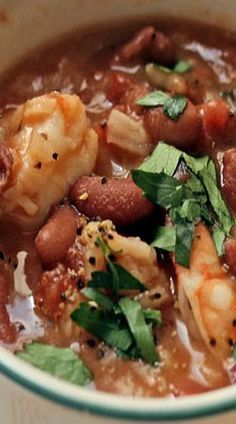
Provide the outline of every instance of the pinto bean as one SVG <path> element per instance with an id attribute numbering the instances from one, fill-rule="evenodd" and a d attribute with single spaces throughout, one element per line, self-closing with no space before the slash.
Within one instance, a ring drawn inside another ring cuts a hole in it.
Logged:
<path id="1" fill-rule="evenodd" d="M 160 64 L 167 65 L 173 63 L 175 58 L 175 49 L 173 44 L 169 37 L 162 33 L 163 32 L 156 31 L 154 27 L 148 26 L 137 32 L 133 38 L 123 46 L 122 46 L 118 52 L 118 57 L 122 60 L 127 61 L 136 57 L 140 56 L 144 56 L 148 60 L 153 60 Z"/>
<path id="2" fill-rule="evenodd" d="M 234 239 L 228 239 L 225 244 L 225 258 L 226 262 L 228 265 L 231 272 L 236 276 L 236 240 Z"/>
<path id="3" fill-rule="evenodd" d="M 159 107 L 155 108 L 151 108 L 144 112 L 144 125 L 148 133 L 151 137 L 152 142 L 157 142 L 163 140 L 180 148 L 188 148 L 193 146 L 194 142 L 198 139 L 200 132 L 200 119 L 198 115 L 196 107 L 189 101 L 188 102 L 187 107 L 181 116 L 175 121 L 169 118 L 163 113 L 163 109 Z"/>
<path id="4" fill-rule="evenodd" d="M 9 282 L 3 273 L 0 270 L 0 326 L 0 340 L 7 344 L 12 343 L 16 340 L 16 330 L 15 325 L 11 323 L 9 315 L 6 306 L 9 301 L 10 293 L 10 286 Z"/>
<path id="5" fill-rule="evenodd" d="M 223 190 L 227 201 L 233 212 L 236 214 L 236 147 L 225 152 L 223 158 L 223 166 L 224 164 L 223 173 Z"/>
<path id="6" fill-rule="evenodd" d="M 64 207 L 60 207 L 40 230 L 37 235 L 35 241 L 36 249 L 41 260 L 44 265 L 48 266 L 61 261 L 65 258 L 69 248 L 70 248 L 74 241 L 76 237 L 77 223 L 76 219 L 76 215 L 72 208 L 66 206 Z"/>
<path id="7" fill-rule="evenodd" d="M 70 197 L 72 201 L 76 206 L 80 212 L 91 218 L 111 219 L 115 225 L 123 226 L 127 226 L 151 214 L 153 210 L 153 205 L 143 197 L 142 192 L 131 179 L 127 178 L 121 179 L 106 179 L 102 177 L 95 176 L 93 177 L 82 177 L 78 179 L 71 189 L 70 193 Z"/>
<path id="8" fill-rule="evenodd" d="M 4 190 L 8 183 L 11 175 L 11 172 L 13 163 L 13 159 L 12 155 L 9 150 L 5 145 L 1 144 L 0 145 L 0 194 Z"/>

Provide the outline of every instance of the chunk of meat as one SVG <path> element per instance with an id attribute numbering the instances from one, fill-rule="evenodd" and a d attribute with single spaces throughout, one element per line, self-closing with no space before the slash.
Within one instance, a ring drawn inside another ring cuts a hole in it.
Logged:
<path id="1" fill-rule="evenodd" d="M 230 111 L 229 107 L 222 99 L 210 101 L 199 106 L 199 114 L 201 118 L 202 130 L 202 137 L 201 135 L 202 143 L 208 148 L 217 145 L 217 146 L 231 144 L 236 143 L 236 117 Z"/>
<path id="2" fill-rule="evenodd" d="M 232 238 L 233 239 L 228 239 L 225 243 L 225 258 L 226 262 L 229 267 L 230 270 L 236 278 L 236 240 Z"/>
<path id="3" fill-rule="evenodd" d="M 2 271 L 0 271 L 0 341 L 1 341 L 8 344 L 13 343 L 16 339 L 16 329 L 13 323 L 11 323 L 9 315 L 7 309 L 6 305 L 9 303 L 10 297 L 10 284 L 8 280 Z"/>
<path id="4" fill-rule="evenodd" d="M 143 197 L 142 190 L 140 190 L 130 178 L 108 179 L 103 177 L 95 176 L 93 177 L 82 177 L 77 180 L 70 190 L 70 195 L 71 201 L 75 204 L 79 211 L 87 216 L 91 219 L 98 217 L 102 219 L 110 219 L 115 225 L 124 226 L 128 226 L 140 220 L 149 216 L 153 211 L 154 207 L 148 200 Z"/>
<path id="5" fill-rule="evenodd" d="M 77 95 L 64 95 L 54 92 L 28 101 L 23 105 L 18 107 L 15 111 L 8 114 L 1 120 L 1 138 L 13 156 L 13 161 L 11 177 L 0 198 L 0 210 L 1 214 L 25 227 L 37 227 L 45 218 L 52 205 L 61 200 L 67 193 L 70 186 L 79 176 L 91 173 L 95 166 L 98 148 L 97 136 L 94 130 L 90 128 L 86 115 L 84 106 Z"/>
<path id="6" fill-rule="evenodd" d="M 65 259 L 68 250 L 72 245 L 75 240 L 76 236 L 77 225 L 76 214 L 74 210 L 68 206 L 60 207 L 46 223 L 40 230 L 37 235 L 35 241 L 35 246 L 43 265 L 48 266 L 55 264 Z"/>
<path id="7" fill-rule="evenodd" d="M 141 98 L 148 94 L 150 90 L 147 82 L 134 83 L 127 75 L 118 72 L 114 72 L 107 75 L 107 86 L 106 90 L 108 99 L 115 105 L 122 111 L 127 114 L 135 113 L 136 115 L 140 115 L 144 109 L 142 107 L 136 104 L 136 101 Z"/>
<path id="8" fill-rule="evenodd" d="M 193 147 L 195 142 L 197 141 L 200 134 L 200 119 L 198 115 L 196 107 L 189 101 L 188 102 L 187 107 L 181 116 L 175 121 L 166 116 L 163 112 L 163 109 L 159 107 L 155 108 L 151 108 L 145 111 L 144 112 L 144 125 L 147 131 L 150 136 L 153 143 L 157 143 L 157 142 L 162 140 L 171 144 L 181 149 L 187 149 Z"/>
<path id="9" fill-rule="evenodd" d="M 120 48 L 118 52 L 118 56 L 121 61 L 128 61 L 134 58 L 142 56 L 147 60 L 152 60 L 159 64 L 166 65 L 172 64 L 175 59 L 175 48 L 173 43 L 170 38 L 163 33 L 155 30 L 154 26 L 148 26 L 136 33 L 132 39 Z"/>
<path id="10" fill-rule="evenodd" d="M 74 302 L 76 285 L 77 280 L 73 276 L 69 274 L 65 267 L 61 264 L 58 264 L 53 270 L 44 272 L 40 281 L 38 290 L 35 296 L 35 300 L 37 308 L 47 317 L 52 320 L 59 320 L 62 316 L 64 312 L 65 304 L 68 302 Z"/>
<path id="11" fill-rule="evenodd" d="M 236 147 L 225 152 L 223 158 L 223 166 L 224 164 L 223 173 L 223 191 L 225 195 L 228 204 L 234 213 L 235 215 L 236 213 Z"/>

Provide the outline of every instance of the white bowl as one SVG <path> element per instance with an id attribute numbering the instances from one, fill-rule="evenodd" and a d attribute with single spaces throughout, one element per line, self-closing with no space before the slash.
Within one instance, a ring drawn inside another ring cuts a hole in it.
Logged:
<path id="1" fill-rule="evenodd" d="M 58 424 L 67 422 L 71 424 L 78 423 L 88 424 L 117 423 L 129 423 L 141 421 L 146 424 L 152 422 L 160 423 L 165 422 L 172 423 L 179 419 L 187 423 L 230 424 L 236 424 L 236 385 L 206 394 L 183 397 L 175 400 L 165 399 L 136 399 L 97 392 L 64 383 L 24 363 L 0 347 L 0 424 Z M 105 22 L 120 21 L 125 17 L 138 17 L 167 15 L 194 19 L 204 22 L 214 23 L 230 30 L 236 30 L 236 0 L 200 0 L 196 1 L 184 0 L 51 0 L 0 0 L 0 72 L 4 71 L 26 52 L 45 42 L 74 29 Z"/>

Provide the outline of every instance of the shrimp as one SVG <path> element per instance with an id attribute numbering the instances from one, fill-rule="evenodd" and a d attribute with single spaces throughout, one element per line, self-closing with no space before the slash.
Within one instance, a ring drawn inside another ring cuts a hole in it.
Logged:
<path id="1" fill-rule="evenodd" d="M 147 290 L 137 296 L 137 300 L 139 300 L 143 307 L 153 307 L 157 308 L 172 301 L 168 279 L 158 263 L 155 250 L 138 237 L 128 237 L 118 234 L 113 224 L 110 220 L 91 222 L 85 226 L 79 239 L 79 243 L 84 252 L 85 281 L 90 280 L 92 271 L 100 271 L 105 269 L 105 260 L 103 252 L 96 242 L 97 238 L 102 238 L 105 243 L 110 247 L 114 261 L 127 270 L 141 282 L 143 283 Z"/>
<path id="2" fill-rule="evenodd" d="M 178 297 L 180 310 L 187 324 L 192 336 L 200 337 L 211 352 L 216 356 L 223 360 L 230 356 L 232 346 L 236 340 L 236 286 L 235 282 L 229 275 L 222 265 L 216 251 L 214 243 L 209 232 L 204 225 L 200 224 L 196 228 L 191 254 L 190 269 L 175 264 L 176 269 L 178 292 Z"/>
<path id="3" fill-rule="evenodd" d="M 0 122 L 0 139 L 9 150 L 13 158 L 13 162 L 10 179 L 0 198 L 0 214 L 13 220 L 25 227 L 37 227 L 43 222 L 51 206 L 61 200 L 66 194 L 71 186 L 78 177 L 89 174 L 94 170 L 98 149 L 97 135 L 94 130 L 90 128 L 83 104 L 77 95 L 64 95 L 55 92 L 31 99 L 14 111 L 7 114 Z"/>

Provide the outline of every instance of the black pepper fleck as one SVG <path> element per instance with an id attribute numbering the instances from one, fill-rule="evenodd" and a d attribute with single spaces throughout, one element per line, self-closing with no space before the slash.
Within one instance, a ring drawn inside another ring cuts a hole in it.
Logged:
<path id="1" fill-rule="evenodd" d="M 109 254 L 109 256 L 108 257 L 111 262 L 114 262 L 116 260 L 116 256 L 113 254 Z"/>
<path id="2" fill-rule="evenodd" d="M 228 345 L 231 347 L 235 346 L 234 345 L 234 343 L 232 339 L 230 337 L 228 340 Z"/>
<path id="3" fill-rule="evenodd" d="M 104 175 L 101 179 L 101 184 L 103 184 L 101 185 L 106 184 L 107 180 L 107 179 Z"/>
<path id="4" fill-rule="evenodd" d="M 95 265 L 96 263 L 96 258 L 92 256 L 90 257 L 89 258 L 89 262 L 91 265 Z"/>
<path id="5" fill-rule="evenodd" d="M 216 340 L 217 339 L 214 338 L 210 339 L 210 345 L 213 347 L 217 346 L 216 345 Z"/>
<path id="6" fill-rule="evenodd" d="M 96 341 L 93 339 L 88 339 L 87 341 L 87 345 L 92 348 L 95 348 L 96 346 Z"/>
<path id="7" fill-rule="evenodd" d="M 114 238 L 115 237 L 111 234 L 108 234 L 108 238 L 109 240 L 113 240 Z"/>
<path id="8" fill-rule="evenodd" d="M 236 327 L 236 319 L 234 319 L 232 323 L 233 327 Z"/>
<path id="9" fill-rule="evenodd" d="M 0 260 L 4 260 L 4 254 L 1 250 L 0 253 Z"/>
<path id="10" fill-rule="evenodd" d="M 53 160 L 57 161 L 58 157 L 58 153 L 54 152 L 52 155 Z"/>
<path id="11" fill-rule="evenodd" d="M 85 285 L 84 281 L 80 280 L 78 280 L 77 285 L 78 289 L 82 289 L 86 286 Z"/>
<path id="12" fill-rule="evenodd" d="M 42 163 L 41 162 L 37 162 L 34 166 L 34 168 L 39 169 L 43 168 L 42 167 Z"/>

